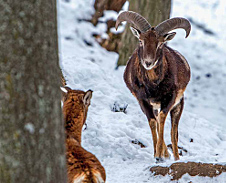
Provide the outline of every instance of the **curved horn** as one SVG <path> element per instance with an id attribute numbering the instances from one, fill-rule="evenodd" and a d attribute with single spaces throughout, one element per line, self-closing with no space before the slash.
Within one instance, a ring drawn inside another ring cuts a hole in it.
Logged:
<path id="1" fill-rule="evenodd" d="M 151 28 L 151 26 L 145 18 L 137 13 L 132 11 L 125 11 L 121 13 L 120 14 L 117 19 L 117 20 L 115 25 L 116 31 L 118 27 L 121 22 L 126 21 L 133 24 L 134 25 L 142 32 L 146 32 L 147 30 Z"/>
<path id="2" fill-rule="evenodd" d="M 175 18 L 169 19 L 164 21 L 155 27 L 156 33 L 157 31 L 159 35 L 163 35 L 167 33 L 172 30 L 179 28 L 183 28 L 186 32 L 186 39 L 190 33 L 191 28 L 191 24 L 190 23 L 187 19 L 178 17 Z"/>

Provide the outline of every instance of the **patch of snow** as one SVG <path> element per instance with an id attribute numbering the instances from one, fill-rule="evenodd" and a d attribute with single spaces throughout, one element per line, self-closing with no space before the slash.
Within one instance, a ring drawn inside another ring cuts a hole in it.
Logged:
<path id="1" fill-rule="evenodd" d="M 126 1 L 122 8 L 122 11 L 126 11 L 129 10 L 129 1 Z"/>
<path id="2" fill-rule="evenodd" d="M 104 16 L 99 18 L 99 21 L 106 22 L 109 20 L 116 20 L 118 15 L 118 13 L 112 10 L 105 10 L 104 12 Z"/>
<path id="3" fill-rule="evenodd" d="M 25 128 L 28 132 L 29 130 L 29 133 L 33 134 L 35 130 L 34 125 L 31 123 L 27 123 L 26 125 L 25 123 Z"/>

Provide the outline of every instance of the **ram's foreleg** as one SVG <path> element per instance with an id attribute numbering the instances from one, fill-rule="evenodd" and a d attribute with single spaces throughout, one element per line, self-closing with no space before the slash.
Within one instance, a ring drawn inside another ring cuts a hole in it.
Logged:
<path id="1" fill-rule="evenodd" d="M 148 120 L 150 128 L 151 128 L 153 142 L 154 152 L 154 158 L 156 155 L 156 147 L 158 138 L 157 135 L 157 122 L 154 112 L 153 108 L 147 101 L 143 100 L 138 100 L 142 110 L 146 116 Z"/>
<path id="2" fill-rule="evenodd" d="M 174 104 L 176 96 L 176 94 L 174 93 L 164 96 L 164 97 L 161 103 L 161 110 L 158 117 L 158 139 L 156 149 L 156 160 L 158 161 L 162 161 L 164 157 L 165 158 L 168 158 L 169 156 L 169 154 L 166 146 L 164 140 L 164 127 L 166 118 L 171 108 Z"/>

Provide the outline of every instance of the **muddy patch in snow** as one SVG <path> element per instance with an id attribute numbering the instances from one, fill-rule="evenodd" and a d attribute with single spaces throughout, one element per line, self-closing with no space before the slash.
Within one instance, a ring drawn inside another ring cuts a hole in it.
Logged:
<path id="1" fill-rule="evenodd" d="M 177 163 L 173 163 L 170 167 L 156 166 L 150 168 L 150 171 L 156 175 L 162 175 L 164 176 L 168 174 L 173 178 L 170 180 L 176 180 L 180 179 L 183 175 L 188 174 L 191 176 L 213 177 L 215 177 L 219 175 L 223 172 L 226 172 L 226 165 L 216 164 L 203 163 L 191 162 L 186 162 L 188 163 L 183 162 L 179 162 Z"/>

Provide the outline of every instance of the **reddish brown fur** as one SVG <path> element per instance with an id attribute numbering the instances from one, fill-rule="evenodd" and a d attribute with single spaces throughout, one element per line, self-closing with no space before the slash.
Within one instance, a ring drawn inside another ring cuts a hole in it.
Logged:
<path id="1" fill-rule="evenodd" d="M 68 183 L 74 183 L 74 179 L 84 176 L 83 183 L 98 183 L 97 178 L 98 174 L 105 181 L 106 179 L 105 170 L 97 158 L 92 154 L 84 149 L 81 145 L 81 138 L 82 128 L 86 120 L 89 103 L 87 104 L 84 103 L 84 98 L 87 92 L 85 92 L 78 90 L 72 90 L 69 88 L 67 88 L 68 92 L 64 93 L 63 102 L 64 103 L 63 108 L 63 112 L 65 121 L 66 137 L 66 146 L 67 150 L 66 155 L 67 161 L 68 179 Z"/>
<path id="2" fill-rule="evenodd" d="M 125 83 L 132 93 L 138 100 L 142 110 L 147 116 L 152 133 L 154 149 L 154 155 L 157 159 L 161 159 L 164 157 L 169 157 L 168 151 L 164 141 L 164 125 L 166 117 L 169 111 L 171 114 L 171 124 L 172 122 L 171 138 L 173 146 L 173 151 L 175 160 L 179 159 L 177 143 L 178 141 L 178 124 L 183 108 L 184 99 L 183 98 L 183 93 L 190 79 L 190 69 L 187 62 L 181 54 L 167 46 L 163 43 L 164 37 L 162 36 L 158 36 L 153 27 L 146 32 L 139 34 L 140 44 L 131 57 L 128 62 L 125 70 L 124 77 Z M 152 64 L 158 60 L 157 64 L 150 70 L 146 70 L 143 65 L 146 64 Z M 160 112 L 154 108 L 160 104 Z"/>
<path id="3" fill-rule="evenodd" d="M 81 138 L 82 128 L 85 122 L 87 114 L 88 108 L 88 106 L 86 106 L 83 104 L 83 100 L 82 100 L 85 94 L 85 92 L 77 90 L 69 90 L 67 94 L 65 94 L 63 103 L 64 103 L 63 108 L 63 112 L 65 120 L 65 126 L 67 138 L 70 137 L 74 138 L 75 139 L 81 144 Z"/>

